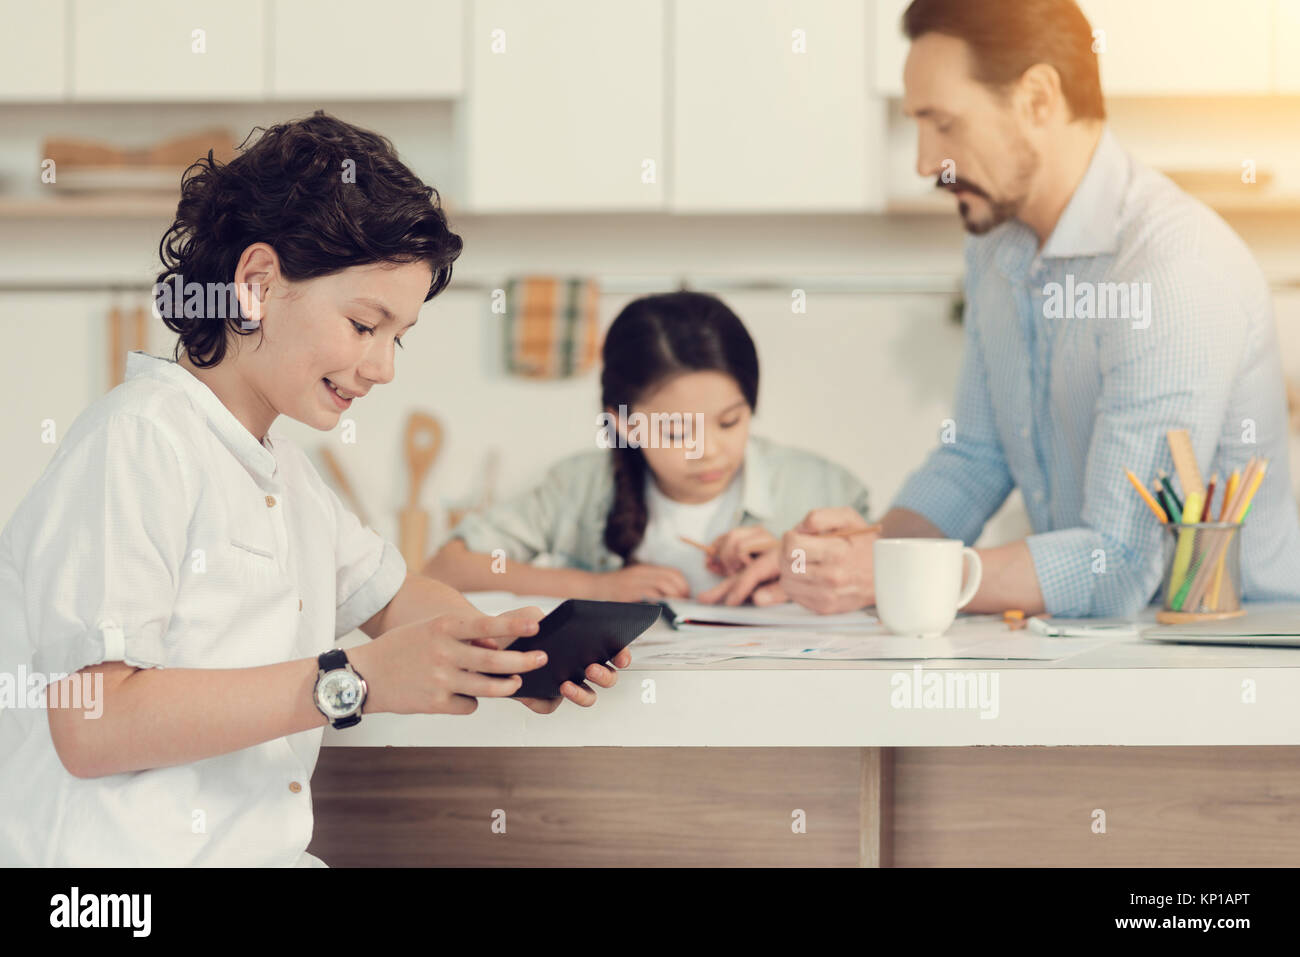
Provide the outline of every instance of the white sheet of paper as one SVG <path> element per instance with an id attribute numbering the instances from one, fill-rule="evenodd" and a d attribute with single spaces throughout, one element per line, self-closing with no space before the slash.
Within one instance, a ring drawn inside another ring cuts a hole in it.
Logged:
<path id="1" fill-rule="evenodd" d="M 1020 632 L 1001 635 L 944 637 L 923 639 L 847 633 L 816 633 L 748 629 L 717 639 L 686 640 L 647 646 L 637 660 L 648 663 L 711 663 L 718 660 L 753 657 L 816 660 L 916 660 L 939 659 L 1001 660 L 1060 660 L 1104 645 L 1109 639 L 1045 638 Z"/>

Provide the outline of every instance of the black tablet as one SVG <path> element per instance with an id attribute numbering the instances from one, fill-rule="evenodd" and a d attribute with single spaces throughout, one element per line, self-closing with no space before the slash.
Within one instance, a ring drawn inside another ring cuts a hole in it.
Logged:
<path id="1" fill-rule="evenodd" d="M 536 635 L 520 637 L 507 649 L 513 651 L 544 650 L 548 657 L 547 664 L 539 669 L 521 674 L 522 685 L 511 697 L 550 698 L 560 697 L 560 687 L 567 679 L 581 684 L 587 667 L 593 663 L 605 664 L 658 620 L 662 610 L 660 604 L 644 602 L 635 603 L 570 599 L 564 601 L 541 621 Z"/>

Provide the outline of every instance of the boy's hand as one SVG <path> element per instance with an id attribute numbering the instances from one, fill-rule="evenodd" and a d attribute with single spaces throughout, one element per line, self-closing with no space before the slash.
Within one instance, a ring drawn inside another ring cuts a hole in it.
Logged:
<path id="1" fill-rule="evenodd" d="M 595 663 L 588 665 L 585 674 L 587 680 L 580 684 L 566 680 L 561 686 L 562 697 L 546 699 L 530 698 L 518 698 L 520 702 L 536 713 L 547 714 L 554 712 L 566 698 L 583 707 L 589 707 L 596 702 L 596 693 L 587 682 L 591 682 L 603 688 L 612 688 L 617 682 L 618 677 L 615 668 L 627 668 L 632 660 L 630 650 L 624 647 L 614 658 L 610 666 Z M 525 616 L 536 615 L 537 620 L 544 616 L 539 608 L 530 607 L 505 614 Z M 501 647 L 499 638 L 483 638 L 473 642 L 481 647 L 490 648 Z M 517 639 L 511 637 L 506 645 Z"/>
<path id="2" fill-rule="evenodd" d="M 542 667 L 547 659 L 543 651 L 515 652 L 494 649 L 522 636 L 536 634 L 541 610 L 534 608 L 494 616 L 470 613 L 448 614 L 391 629 L 368 644 L 348 651 L 357 671 L 366 679 L 369 689 L 363 712 L 470 714 L 477 709 L 477 697 L 508 697 L 523 683 L 520 674 Z"/>

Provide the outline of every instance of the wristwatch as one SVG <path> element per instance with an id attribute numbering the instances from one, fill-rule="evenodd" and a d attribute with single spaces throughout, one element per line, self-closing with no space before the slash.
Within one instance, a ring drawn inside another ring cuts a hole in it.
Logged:
<path id="1" fill-rule="evenodd" d="M 317 708 L 336 729 L 348 728 L 360 723 L 362 707 L 368 692 L 367 682 L 353 667 L 342 649 L 333 649 L 318 656 L 318 675 L 314 690 L 314 701 Z"/>

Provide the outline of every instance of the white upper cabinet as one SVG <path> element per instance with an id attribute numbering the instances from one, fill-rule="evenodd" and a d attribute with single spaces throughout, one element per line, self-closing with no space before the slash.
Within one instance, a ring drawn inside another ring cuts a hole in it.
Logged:
<path id="1" fill-rule="evenodd" d="M 1274 36 L 1274 60 L 1276 67 L 1276 88 L 1278 92 L 1292 94 L 1300 93 L 1300 0 L 1278 0 L 1277 21 Z"/>
<path id="2" fill-rule="evenodd" d="M 265 95 L 264 0 L 222 0 L 221 4 L 194 0 L 72 0 L 72 93 L 74 99 L 98 101 L 213 101 L 262 99 Z"/>
<path id="3" fill-rule="evenodd" d="M 65 4 L 56 2 L 35 4 L 27 0 L 0 0 L 0 19 L 7 27 L 0 35 L 0 100 L 33 102 L 62 99 L 66 92 L 65 79 L 66 23 Z"/>
<path id="4" fill-rule="evenodd" d="M 1094 48 L 1098 50 L 1103 92 L 1109 96 L 1212 95 L 1266 94 L 1272 91 L 1272 28 L 1275 16 L 1275 0 L 1083 0 L 1080 4 L 1094 31 Z"/>
<path id="5" fill-rule="evenodd" d="M 468 207 L 481 211 L 601 210 L 612 211 L 659 209 L 663 207 L 664 55 L 664 3 L 660 0 L 477 0 L 469 7 L 465 117 Z"/>
<path id="6" fill-rule="evenodd" d="M 862 211 L 881 205 L 878 169 L 884 126 L 884 106 L 869 90 L 867 0 L 692 0 L 674 5 L 673 158 L 670 181 L 671 208 L 681 211 Z"/>
<path id="7" fill-rule="evenodd" d="M 903 93 L 903 69 L 910 42 L 902 33 L 902 15 L 912 0 L 870 0 L 874 18 L 874 89 L 880 95 L 902 98 Z"/>
<path id="8" fill-rule="evenodd" d="M 461 0 L 325 0 L 271 0 L 271 96 L 280 99 L 327 97 L 334 99 L 390 99 L 447 98 L 459 96 L 463 86 L 462 63 L 463 29 Z"/>

